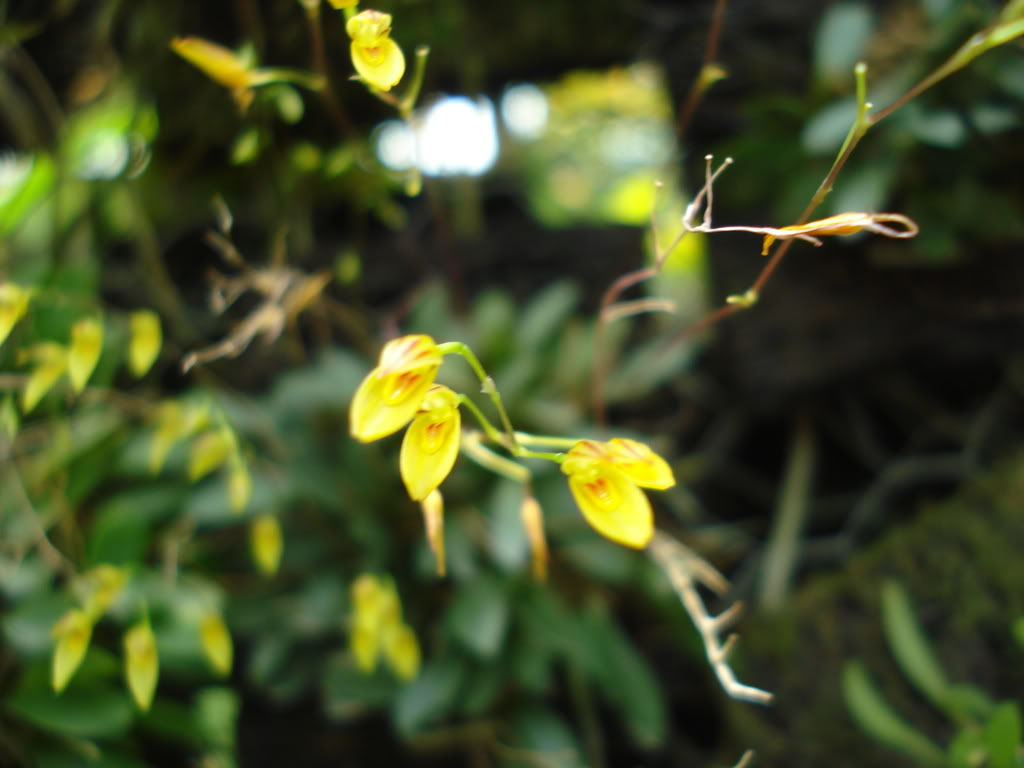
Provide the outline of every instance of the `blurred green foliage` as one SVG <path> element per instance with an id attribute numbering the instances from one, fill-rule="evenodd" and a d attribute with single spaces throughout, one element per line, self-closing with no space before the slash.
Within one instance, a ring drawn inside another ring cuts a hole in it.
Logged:
<path id="1" fill-rule="evenodd" d="M 371 128 L 393 112 L 349 78 L 342 18 L 325 4 L 315 22 L 326 38 L 333 96 L 280 83 L 260 87 L 243 115 L 226 91 L 169 51 L 172 36 L 221 33 L 266 66 L 314 67 L 312 13 L 295 0 L 239 4 L 236 33 L 202 4 L 61 2 L 19 13 L 0 3 L 0 103 L 8 149 L 0 157 L 0 281 L 31 289 L 31 302 L 0 347 L 0 625 L 0 764 L 138 766 L 177 760 L 227 767 L 240 763 L 239 725 L 251 700 L 277 708 L 309 706 L 333 724 L 385 718 L 406 745 L 483 752 L 504 767 L 596 765 L 606 745 L 624 738 L 639 752 L 661 749 L 671 740 L 670 680 L 640 641 L 666 645 L 701 660 L 700 644 L 664 578 L 647 558 L 599 538 L 576 512 L 561 474 L 548 464 L 537 470 L 533 490 L 543 509 L 555 559 L 548 584 L 531 579 L 519 488 L 463 460 L 445 487 L 449 579 L 438 581 L 416 507 L 400 492 L 396 438 L 365 447 L 347 437 L 347 407 L 384 329 L 402 326 L 471 345 L 495 379 L 517 427 L 563 435 L 603 434 L 589 416 L 596 322 L 582 316 L 578 284 L 552 280 L 524 300 L 489 286 L 461 308 L 455 280 L 410 286 L 403 266 L 375 264 L 368 245 L 385 230 L 416 238 L 421 214 L 404 196 L 415 174 L 387 171 L 375 155 Z M 873 100 L 886 104 L 981 23 L 976 5 L 931 1 L 906 18 L 879 19 L 865 2 L 830 5 L 816 32 L 812 93 L 806 95 L 754 94 L 744 107 L 755 130 L 730 144 L 745 179 L 725 193 L 742 206 L 774 199 L 776 223 L 788 221 L 820 180 L 852 120 L 849 68 L 862 55 L 873 61 Z M 546 137 L 518 146 L 512 177 L 542 224 L 643 224 L 659 207 L 669 211 L 660 236 L 682 215 L 672 177 L 656 205 L 651 182 L 676 162 L 670 107 L 653 66 L 567 75 L 546 89 L 553 115 Z M 1022 235 L 1016 193 L 959 171 L 980 162 L 965 147 L 1019 130 L 1022 69 L 1012 50 L 979 60 L 962 91 L 914 102 L 896 116 L 836 189 L 832 210 L 880 210 L 896 199 L 940 222 L 922 234 L 920 259 L 951 260 L 963 232 L 980 242 Z M 1019 710 L 946 682 L 898 592 L 889 587 L 885 619 L 894 651 L 910 681 L 962 728 L 948 755 L 959 767 L 982 748 L 996 768 L 1008 768 L 1020 737 Z M 384 668 L 362 672 L 351 654 L 351 584 L 365 572 L 391 577 L 424 655 L 420 674 L 407 684 Z M 695 346 L 665 343 L 644 321 L 610 325 L 601 350 L 611 362 L 604 397 L 612 407 L 638 403 L 692 365 Z M 42 342 L 71 345 L 76 322 L 102 317 L 102 353 L 83 393 L 61 378 L 32 410 L 18 404 L 29 374 L 18 352 Z M 127 583 L 97 615 L 86 655 L 63 693 L 52 692 L 53 629 L 70 610 L 88 605 L 82 584 L 100 566 L 117 566 Z M 874 735 L 929 761 L 942 753 L 892 716 L 860 666 L 847 671 L 848 696 Z M 435 33 L 434 46 L 473 32 L 467 5 L 397 5 L 394 36 L 411 53 L 417 33 Z M 123 633 L 142 621 L 153 628 L 160 668 L 155 700 L 142 712 L 124 685 Z M 687 283 L 673 287 L 668 273 L 657 288 L 699 308 L 705 242 L 692 235 L 671 264 Z M 159 313 L 165 341 L 152 371 L 130 370 L 134 312 L 142 307 Z M 694 501 L 681 486 L 662 495 L 662 521 L 692 522 Z M 230 338 L 242 339 L 220 359 L 183 374 L 181 360 Z M 444 381 L 459 391 L 478 391 L 470 371 L 446 368 Z M 430 183 L 424 197 L 442 208 L 459 181 Z M 210 628 L 210 617 L 225 619 L 231 645 Z M 298 296 L 287 312 L 268 297 Z M 645 438 L 667 451 L 673 447 L 665 435 Z M 383 294 L 392 311 L 366 305 Z M 952 191 L 934 179 L 958 178 Z M 382 272 L 391 283 L 372 293 Z"/>

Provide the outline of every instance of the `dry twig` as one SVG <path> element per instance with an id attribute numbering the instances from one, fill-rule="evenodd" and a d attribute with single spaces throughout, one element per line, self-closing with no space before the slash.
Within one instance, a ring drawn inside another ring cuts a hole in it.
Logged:
<path id="1" fill-rule="evenodd" d="M 728 588 L 728 582 L 714 567 L 682 544 L 665 534 L 657 532 L 649 547 L 650 553 L 666 573 L 675 591 L 702 638 L 707 658 L 725 692 L 734 699 L 768 705 L 773 699 L 773 694 L 758 688 L 740 683 L 728 663 L 728 656 L 737 639 L 737 635 L 730 634 L 723 644 L 720 640 L 720 633 L 734 623 L 742 609 L 742 604 L 737 602 L 716 616 L 710 615 L 697 589 L 698 584 L 703 584 L 718 594 L 724 594 Z"/>

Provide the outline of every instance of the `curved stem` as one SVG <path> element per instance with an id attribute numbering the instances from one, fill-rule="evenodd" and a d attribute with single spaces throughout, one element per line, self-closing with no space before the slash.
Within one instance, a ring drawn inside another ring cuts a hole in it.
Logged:
<path id="1" fill-rule="evenodd" d="M 437 346 L 442 355 L 457 354 L 463 357 L 469 364 L 480 381 L 482 386 L 482 392 L 489 397 L 497 410 L 503 428 L 507 436 L 507 447 L 515 453 L 519 448 L 514 430 L 494 381 L 487 373 L 469 346 L 461 342 L 447 342 Z M 506 442 L 502 439 L 497 442 Z"/>

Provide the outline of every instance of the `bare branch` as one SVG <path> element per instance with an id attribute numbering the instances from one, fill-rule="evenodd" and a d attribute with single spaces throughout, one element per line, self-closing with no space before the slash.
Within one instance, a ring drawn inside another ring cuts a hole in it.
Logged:
<path id="1" fill-rule="evenodd" d="M 717 617 L 709 614 L 697 589 L 699 582 L 721 594 L 729 587 L 723 576 L 712 566 L 692 551 L 671 537 L 659 532 L 655 536 L 649 547 L 650 554 L 664 570 L 673 588 L 702 638 L 707 658 L 725 692 L 734 699 L 768 705 L 773 699 L 772 693 L 739 682 L 728 663 L 728 656 L 738 637 L 731 634 L 723 644 L 720 640 L 720 633 L 736 621 L 742 609 L 741 603 L 735 603 Z"/>

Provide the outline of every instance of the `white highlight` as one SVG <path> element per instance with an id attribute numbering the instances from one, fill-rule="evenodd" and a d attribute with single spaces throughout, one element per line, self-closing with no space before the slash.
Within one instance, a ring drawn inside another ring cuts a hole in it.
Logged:
<path id="1" fill-rule="evenodd" d="M 483 98 L 474 101 L 464 97 L 446 97 L 431 106 L 420 120 L 414 121 L 414 129 L 399 121 L 388 121 L 377 129 L 376 148 L 378 157 L 385 166 L 396 171 L 407 170 L 416 164 L 424 174 L 434 176 L 481 175 L 492 167 L 497 160 L 499 145 L 494 107 L 490 100 Z"/>
<path id="2" fill-rule="evenodd" d="M 509 132 L 517 138 L 525 140 L 535 139 L 542 135 L 548 121 L 549 109 L 547 97 L 540 88 L 532 84 L 519 84 L 508 88 L 502 97 L 500 106 L 502 118 Z"/>

